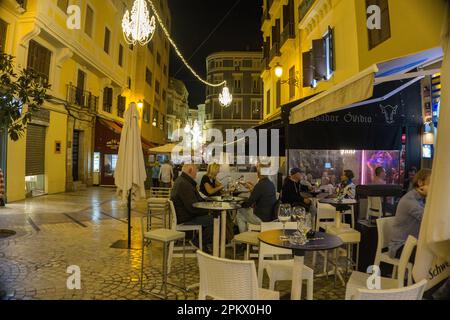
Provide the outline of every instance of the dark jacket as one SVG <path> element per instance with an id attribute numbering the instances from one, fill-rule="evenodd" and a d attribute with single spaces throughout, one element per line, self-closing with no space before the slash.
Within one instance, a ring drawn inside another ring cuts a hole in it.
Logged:
<path id="1" fill-rule="evenodd" d="M 244 202 L 242 206 L 245 208 L 254 207 L 253 211 L 256 216 L 260 218 L 263 222 L 269 222 L 273 220 L 273 214 L 277 200 L 276 199 L 276 190 L 274 184 L 267 178 L 263 178 L 258 181 L 251 193 L 250 198 Z"/>
<path id="2" fill-rule="evenodd" d="M 197 184 L 195 180 L 194 180 L 185 173 L 181 173 L 174 183 L 174 186 L 171 193 L 171 200 L 173 201 L 177 216 L 177 223 L 179 224 L 187 222 L 193 219 L 198 216 L 201 216 L 207 214 L 207 212 L 203 210 L 194 208 L 192 204 L 199 202 L 203 202 L 203 200 L 196 188 Z"/>
<path id="3" fill-rule="evenodd" d="M 289 178 L 287 178 L 284 183 L 283 186 L 281 196 L 281 202 L 285 204 L 289 204 L 292 206 L 296 206 L 298 205 L 303 207 L 307 209 L 309 209 L 309 205 L 306 204 L 303 197 L 301 195 L 302 190 L 301 187 L 300 183 L 297 183 L 293 181 Z"/>

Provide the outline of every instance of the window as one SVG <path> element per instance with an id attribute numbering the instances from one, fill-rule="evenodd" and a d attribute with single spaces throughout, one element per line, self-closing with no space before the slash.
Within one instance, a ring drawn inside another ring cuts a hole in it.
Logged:
<path id="1" fill-rule="evenodd" d="M 159 118 L 159 115 L 158 110 L 154 109 L 153 112 L 153 121 L 152 123 L 153 127 L 158 127 L 159 120 L 158 116 Z"/>
<path id="2" fill-rule="evenodd" d="M 251 113 L 252 111 L 251 118 L 253 120 L 261 120 L 262 116 L 261 100 L 252 100 L 251 103 Z"/>
<path id="3" fill-rule="evenodd" d="M 163 70 L 164 75 L 168 76 L 167 75 L 167 67 L 168 66 L 164 65 Z"/>
<path id="4" fill-rule="evenodd" d="M 270 114 L 271 110 L 271 94 L 269 89 L 266 94 L 266 113 L 267 115 Z"/>
<path id="5" fill-rule="evenodd" d="M 106 27 L 105 27 L 104 44 L 104 51 L 109 54 L 110 48 L 110 40 L 111 34 L 110 30 Z"/>
<path id="6" fill-rule="evenodd" d="M 118 117 L 119 117 L 123 118 L 125 110 L 126 102 L 126 97 L 119 95 L 117 101 L 117 113 Z"/>
<path id="7" fill-rule="evenodd" d="M 314 84 L 314 71 L 313 64 L 312 49 L 311 51 L 305 52 L 302 54 L 303 70 L 303 87 L 314 87 L 313 82 Z"/>
<path id="8" fill-rule="evenodd" d="M 278 80 L 276 84 L 276 108 L 280 108 L 281 104 L 281 80 Z"/>
<path id="9" fill-rule="evenodd" d="M 155 91 L 159 96 L 160 92 L 160 82 L 157 80 L 155 80 Z"/>
<path id="10" fill-rule="evenodd" d="M 157 63 L 160 67 L 161 63 L 161 56 L 159 52 L 157 54 Z"/>
<path id="11" fill-rule="evenodd" d="M 252 85 L 253 93 L 259 93 L 260 91 L 260 81 L 259 77 L 254 77 L 252 81 Z"/>
<path id="12" fill-rule="evenodd" d="M 94 13 L 92 8 L 88 5 L 87 4 L 86 13 L 85 28 L 85 32 L 88 36 L 92 37 L 93 33 L 93 27 Z"/>
<path id="13" fill-rule="evenodd" d="M 128 77 L 128 83 L 127 81 L 128 85 L 128 89 L 132 89 L 132 82 L 131 77 Z"/>
<path id="14" fill-rule="evenodd" d="M 7 26 L 8 26 L 6 22 L 1 19 L 0 20 L 0 53 L 5 52 L 6 38 Z"/>
<path id="15" fill-rule="evenodd" d="M 370 50 L 376 47 L 380 44 L 387 40 L 391 37 L 390 17 L 389 10 L 389 5 L 388 0 L 366 0 L 366 8 L 372 5 L 377 5 L 381 10 L 381 29 L 374 29 L 372 30 L 368 29 L 369 50 Z"/>
<path id="16" fill-rule="evenodd" d="M 232 68 L 234 65 L 233 60 L 229 59 L 225 59 L 227 60 L 223 60 L 223 66 L 226 68 Z"/>
<path id="17" fill-rule="evenodd" d="M 294 98 L 295 96 L 295 84 L 296 86 L 295 79 L 296 79 L 295 66 L 292 66 L 289 70 L 289 96 L 290 98 Z"/>
<path id="18" fill-rule="evenodd" d="M 119 66 L 121 66 L 122 68 L 123 64 L 123 47 L 120 43 L 119 47 L 119 51 L 118 62 Z"/>
<path id="19" fill-rule="evenodd" d="M 162 100 L 165 101 L 166 99 L 166 90 L 163 89 L 162 92 Z"/>
<path id="20" fill-rule="evenodd" d="M 105 87 L 103 93 L 103 111 L 110 113 L 112 112 L 113 96 L 113 89 L 108 87 Z"/>
<path id="21" fill-rule="evenodd" d="M 32 39 L 29 43 L 27 67 L 31 69 L 38 73 L 41 79 L 40 79 L 43 84 L 47 84 L 49 80 L 51 58 L 52 52 Z"/>
<path id="22" fill-rule="evenodd" d="M 240 78 L 236 78 L 235 80 L 234 78 L 234 85 L 235 93 L 241 93 L 241 80 Z"/>
<path id="23" fill-rule="evenodd" d="M 145 75 L 146 83 L 151 86 L 152 86 L 152 73 L 147 67 L 146 69 L 146 77 Z"/>
<path id="24" fill-rule="evenodd" d="M 69 0 L 58 0 L 57 2 L 57 6 L 63 11 L 66 13 L 67 13 L 67 9 L 69 4 Z"/>
<path id="25" fill-rule="evenodd" d="M 233 105 L 233 113 L 232 118 L 238 120 L 242 119 L 242 101 L 235 101 Z"/>
<path id="26" fill-rule="evenodd" d="M 253 63 L 252 60 L 243 60 L 242 66 L 245 68 L 252 68 Z"/>
<path id="27" fill-rule="evenodd" d="M 151 109 L 150 104 L 146 101 L 144 99 L 144 104 L 143 117 L 143 121 L 147 123 L 149 123 L 150 119 L 150 113 Z"/>

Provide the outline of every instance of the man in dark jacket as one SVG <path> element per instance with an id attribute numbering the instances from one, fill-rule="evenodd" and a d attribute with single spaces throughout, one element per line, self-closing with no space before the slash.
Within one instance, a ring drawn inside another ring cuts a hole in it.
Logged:
<path id="1" fill-rule="evenodd" d="M 192 164 L 187 164 L 183 166 L 181 175 L 175 181 L 171 194 L 171 200 L 173 201 L 177 216 L 177 224 L 194 225 L 203 225 L 203 244 L 205 248 L 212 243 L 213 223 L 213 217 L 207 214 L 208 212 L 200 209 L 194 208 L 192 204 L 204 201 L 197 190 L 197 184 L 195 180 L 197 173 L 197 167 Z"/>
<path id="2" fill-rule="evenodd" d="M 281 202 L 284 204 L 289 204 L 294 207 L 295 206 L 301 206 L 308 210 L 311 205 L 311 200 L 307 198 L 304 198 L 301 194 L 302 191 L 300 181 L 302 177 L 302 171 L 298 168 L 293 168 L 290 173 L 290 176 L 286 178 L 282 188 L 281 197 Z"/>
<path id="3" fill-rule="evenodd" d="M 244 202 L 239 210 L 236 218 L 240 233 L 247 231 L 247 223 L 259 225 L 262 222 L 268 222 L 272 221 L 273 213 L 277 201 L 276 196 L 276 190 L 274 185 L 263 171 L 264 170 L 269 170 L 267 166 L 258 165 L 257 169 L 258 179 L 258 183 L 255 185 L 247 182 L 246 186 L 251 192 L 250 198 Z"/>

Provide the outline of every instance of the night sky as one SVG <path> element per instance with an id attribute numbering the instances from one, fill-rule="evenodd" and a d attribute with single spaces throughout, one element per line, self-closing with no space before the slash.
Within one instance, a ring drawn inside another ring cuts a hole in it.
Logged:
<path id="1" fill-rule="evenodd" d="M 262 39 L 260 28 L 262 0 L 168 0 L 172 16 L 172 37 L 187 60 L 237 2 L 237 5 L 211 37 L 189 61 L 191 65 L 202 77 L 206 79 L 206 58 L 209 54 L 219 51 L 233 51 L 252 50 L 261 51 Z M 184 66 L 171 49 L 170 75 L 184 82 L 189 92 L 189 105 L 193 107 L 205 102 L 205 86 L 198 81 Z"/>

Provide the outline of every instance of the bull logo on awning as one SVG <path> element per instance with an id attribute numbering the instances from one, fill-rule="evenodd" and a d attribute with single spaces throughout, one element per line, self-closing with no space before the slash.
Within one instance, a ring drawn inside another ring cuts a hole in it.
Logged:
<path id="1" fill-rule="evenodd" d="M 385 119 L 387 124 L 393 124 L 395 121 L 394 117 L 397 113 L 398 107 L 397 105 L 393 106 L 389 105 L 386 106 L 380 105 L 381 110 L 385 117 Z"/>

